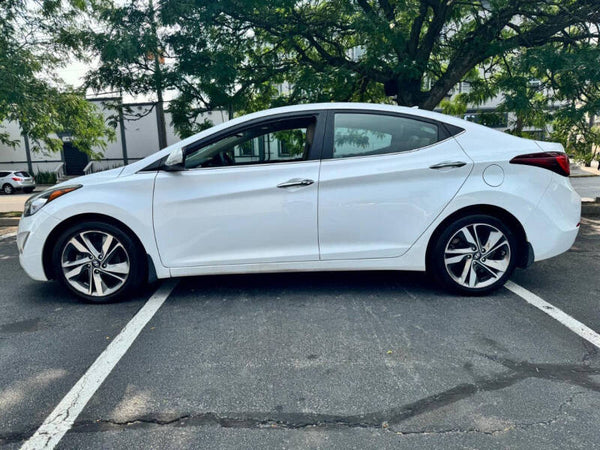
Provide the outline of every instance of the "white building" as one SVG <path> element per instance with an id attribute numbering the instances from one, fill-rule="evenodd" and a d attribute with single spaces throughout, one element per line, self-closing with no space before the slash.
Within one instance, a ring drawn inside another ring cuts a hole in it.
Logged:
<path id="1" fill-rule="evenodd" d="M 157 110 L 154 103 L 143 103 L 123 104 L 123 115 L 119 115 L 119 98 L 96 98 L 90 100 L 100 108 L 106 119 L 116 123 L 116 140 L 108 143 L 100 160 L 90 160 L 88 156 L 74 148 L 68 136 L 61 136 L 63 147 L 61 152 L 31 151 L 29 143 L 20 133 L 18 123 L 4 123 L 3 128 L 18 144 L 15 148 L 0 145 L 0 168 L 27 170 L 34 175 L 39 172 L 56 172 L 58 176 L 80 175 L 125 165 L 129 163 L 143 158 L 159 150 L 157 118 Z M 170 113 L 165 113 L 167 145 L 180 141 L 173 128 Z M 215 125 L 227 120 L 226 112 L 216 111 L 202 116 L 199 120 L 207 119 Z"/>

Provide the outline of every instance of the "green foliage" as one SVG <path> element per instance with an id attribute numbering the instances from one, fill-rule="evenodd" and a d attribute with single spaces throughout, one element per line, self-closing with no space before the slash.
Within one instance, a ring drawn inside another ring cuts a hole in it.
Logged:
<path id="1" fill-rule="evenodd" d="M 481 79 L 477 67 L 492 58 L 506 55 L 514 51 L 541 46 L 551 39 L 563 43 L 573 38 L 567 29 L 575 25 L 584 27 L 600 17 L 600 7 L 593 0 L 561 0 L 560 5 L 544 0 L 523 2 L 498 0 L 490 2 L 472 1 L 459 2 L 420 0 L 354 0 L 299 1 L 295 0 L 241 0 L 191 1 L 165 0 L 162 4 L 163 23 L 176 27 L 167 39 L 176 55 L 181 55 L 180 69 L 201 83 L 209 98 L 222 104 L 223 87 L 229 86 L 231 96 L 236 85 L 242 92 L 253 91 L 259 96 L 264 93 L 264 81 L 287 81 L 293 86 L 290 93 L 278 97 L 288 97 L 290 101 L 349 100 L 361 99 L 379 101 L 385 98 L 384 85 L 400 104 L 419 106 L 430 109 L 439 104 L 449 90 L 463 79 Z M 213 81 L 212 89 L 204 79 Z M 207 78 L 201 72 L 211 74 Z"/>
<path id="2" fill-rule="evenodd" d="M 306 141 L 306 135 L 305 130 L 299 129 L 291 129 L 289 130 L 283 130 L 272 133 L 273 137 L 279 141 L 283 150 L 291 156 L 295 156 L 302 155 L 304 151 L 304 145 Z"/>
<path id="3" fill-rule="evenodd" d="M 72 37 L 80 45 L 100 58 L 100 66 L 86 74 L 86 86 L 98 90 L 106 88 L 116 88 L 134 95 L 154 93 L 158 85 L 163 89 L 161 76 L 156 70 L 156 57 L 160 62 L 165 58 L 164 45 L 157 31 L 160 24 L 151 1 L 131 0 L 118 7 L 112 2 L 101 2 L 93 6 L 93 13 L 101 25 L 82 29 Z"/>
<path id="4" fill-rule="evenodd" d="M 467 103 L 464 98 L 465 97 L 460 94 L 450 99 L 445 99 L 441 101 L 440 105 L 441 111 L 445 114 L 456 116 L 464 116 L 467 110 Z"/>
<path id="5" fill-rule="evenodd" d="M 594 24 L 600 23 L 600 3 L 596 0 L 491 0 L 307 0 L 161 0 L 131 0 L 116 2 L 107 0 L 94 3 L 93 13 L 101 26 L 71 34 L 70 38 L 100 58 L 100 67 L 87 75 L 88 86 L 98 90 L 110 87 L 134 94 L 150 94 L 170 90 L 175 96 L 169 107 L 177 132 L 185 137 L 209 125 L 200 118 L 204 112 L 219 109 L 240 114 L 269 107 L 306 102 L 350 101 L 389 102 L 430 109 L 440 106 L 446 112 L 458 115 L 504 92 L 500 111 L 514 113 L 517 118 L 510 131 L 523 136 L 531 126 L 541 127 L 563 116 L 556 114 L 572 101 L 585 103 L 584 114 L 599 110 L 590 93 L 581 96 L 580 89 L 598 85 L 598 29 Z M 450 90 L 463 80 L 470 83 L 471 91 L 448 99 Z M 501 116 L 481 117 L 493 125 Z M 541 80 L 541 85 L 531 84 L 532 80 Z"/>
<path id="6" fill-rule="evenodd" d="M 34 151 L 39 150 L 59 151 L 63 145 L 56 133 L 70 133 L 74 144 L 82 151 L 94 155 L 93 148 L 103 149 L 106 145 L 105 138 L 114 138 L 114 131 L 105 126 L 102 114 L 93 105 L 86 101 L 82 93 L 61 85 L 54 72 L 61 62 L 70 46 L 66 37 L 72 24 L 71 20 L 78 16 L 85 5 L 82 1 L 70 1 L 50 0 L 25 2 L 6 0 L 0 10 L 0 123 L 6 121 L 19 122 L 22 133 L 29 136 Z M 18 142 L 9 140 L 8 134 L 0 129 L 0 143 L 14 147 Z"/>
<path id="7" fill-rule="evenodd" d="M 575 160 L 583 162 L 588 168 L 595 155 L 594 149 L 600 147 L 600 129 L 596 126 L 591 126 L 584 121 L 573 121 L 570 117 L 554 120 L 554 128 L 550 136 L 552 140 L 559 142 L 564 146 L 566 152 L 574 157 Z"/>
<path id="8" fill-rule="evenodd" d="M 56 184 L 57 180 L 56 174 L 53 172 L 43 171 L 39 171 L 35 174 L 35 178 L 37 185 L 42 184 L 51 185 Z"/>

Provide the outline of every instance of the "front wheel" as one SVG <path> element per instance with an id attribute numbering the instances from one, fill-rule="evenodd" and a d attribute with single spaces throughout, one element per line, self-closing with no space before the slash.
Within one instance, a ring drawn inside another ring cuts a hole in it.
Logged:
<path id="1" fill-rule="evenodd" d="M 516 238 L 511 229 L 500 220 L 495 217 L 487 215 L 471 215 L 459 219 L 452 223 L 440 234 L 430 254 L 429 266 L 437 280 L 445 287 L 458 293 L 470 295 L 481 295 L 499 288 L 508 280 L 516 265 L 518 248 Z"/>
<path id="2" fill-rule="evenodd" d="M 85 301 L 93 303 L 106 303 L 122 298 L 131 293 L 145 281 L 144 253 L 133 238 L 116 226 L 102 222 L 87 222 L 75 225 L 63 232 L 57 241 L 52 253 L 52 262 L 56 276 L 60 282 L 72 292 Z"/>

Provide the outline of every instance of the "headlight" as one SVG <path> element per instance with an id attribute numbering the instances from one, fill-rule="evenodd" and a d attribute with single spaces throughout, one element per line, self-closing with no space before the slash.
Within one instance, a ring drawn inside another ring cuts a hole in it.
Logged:
<path id="1" fill-rule="evenodd" d="M 24 210 L 24 217 L 31 216 L 41 209 L 43 206 L 59 197 L 82 187 L 82 185 L 72 185 L 56 188 L 52 188 L 30 197 L 25 203 Z"/>

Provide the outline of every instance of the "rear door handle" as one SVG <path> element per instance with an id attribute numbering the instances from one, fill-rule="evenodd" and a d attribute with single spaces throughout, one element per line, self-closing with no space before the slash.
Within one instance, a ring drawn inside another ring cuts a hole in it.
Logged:
<path id="1" fill-rule="evenodd" d="M 310 179 L 292 179 L 285 182 L 281 183 L 276 186 L 279 188 L 285 188 L 299 186 L 307 186 L 311 185 L 315 182 L 314 181 Z"/>
<path id="2" fill-rule="evenodd" d="M 433 165 L 428 168 L 433 169 L 454 168 L 464 167 L 468 163 L 461 161 L 445 161 Z"/>

